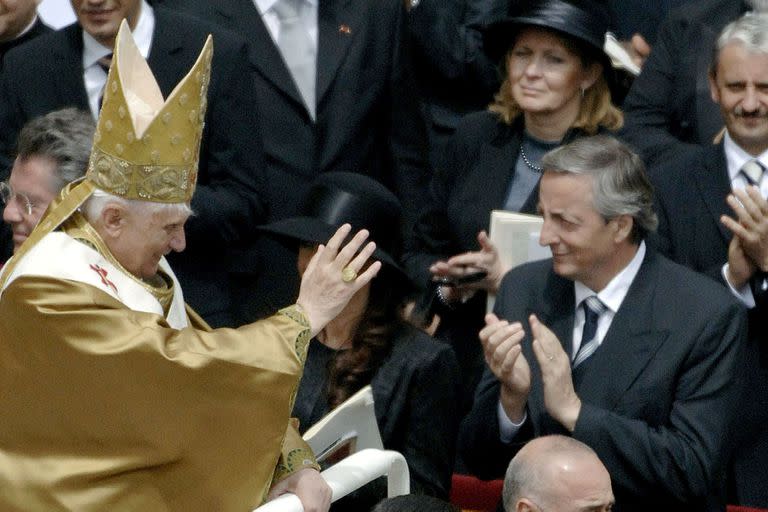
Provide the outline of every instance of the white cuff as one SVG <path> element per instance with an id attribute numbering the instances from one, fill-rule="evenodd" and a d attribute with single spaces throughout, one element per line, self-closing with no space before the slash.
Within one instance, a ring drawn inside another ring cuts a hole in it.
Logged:
<path id="1" fill-rule="evenodd" d="M 755 300 L 750 287 L 749 282 L 739 289 L 737 290 L 730 282 L 727 277 L 728 273 L 729 265 L 727 261 L 722 268 L 722 275 L 733 295 L 743 303 L 747 308 L 751 309 L 756 306 Z"/>
<path id="2" fill-rule="evenodd" d="M 507 415 L 500 401 L 499 400 L 497 407 L 497 413 L 500 437 L 500 441 L 504 443 L 510 443 L 527 419 L 527 410 L 524 414 L 523 419 L 518 423 L 512 422 Z"/>

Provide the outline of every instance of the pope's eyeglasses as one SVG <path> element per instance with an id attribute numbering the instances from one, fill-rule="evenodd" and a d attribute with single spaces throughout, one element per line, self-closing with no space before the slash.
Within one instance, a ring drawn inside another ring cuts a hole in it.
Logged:
<path id="1" fill-rule="evenodd" d="M 19 206 L 27 215 L 31 215 L 35 205 L 30 198 L 26 194 L 19 192 L 15 192 L 8 182 L 0 182 L 0 199 L 4 205 L 9 205 L 12 201 L 16 201 Z"/>

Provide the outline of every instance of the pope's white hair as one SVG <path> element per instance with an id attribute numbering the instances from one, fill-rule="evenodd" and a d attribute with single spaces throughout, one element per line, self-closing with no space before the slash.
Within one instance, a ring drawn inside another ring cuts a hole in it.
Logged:
<path id="1" fill-rule="evenodd" d="M 83 205 L 81 209 L 87 220 L 92 223 L 100 217 L 106 207 L 110 204 L 118 204 L 128 209 L 133 212 L 148 216 L 164 212 L 191 215 L 194 213 L 188 203 L 163 203 L 128 199 L 108 193 L 100 189 L 96 189 L 91 196 Z"/>

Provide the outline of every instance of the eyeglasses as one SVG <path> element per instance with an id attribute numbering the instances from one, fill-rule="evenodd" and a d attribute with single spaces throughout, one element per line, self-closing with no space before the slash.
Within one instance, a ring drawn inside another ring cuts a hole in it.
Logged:
<path id="1" fill-rule="evenodd" d="M 26 194 L 19 192 L 15 192 L 8 182 L 0 182 L 0 199 L 4 205 L 8 205 L 15 200 L 19 206 L 27 215 L 31 215 L 35 204 Z"/>

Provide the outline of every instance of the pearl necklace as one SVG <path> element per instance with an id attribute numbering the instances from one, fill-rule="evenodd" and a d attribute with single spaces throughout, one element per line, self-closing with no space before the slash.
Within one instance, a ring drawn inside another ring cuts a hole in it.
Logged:
<path id="1" fill-rule="evenodd" d="M 528 158 L 525 153 L 523 148 L 523 144 L 521 143 L 519 148 L 520 154 L 524 162 L 529 168 L 530 169 L 536 172 L 541 173 L 543 172 L 543 168 L 540 166 L 533 164 Z"/>

